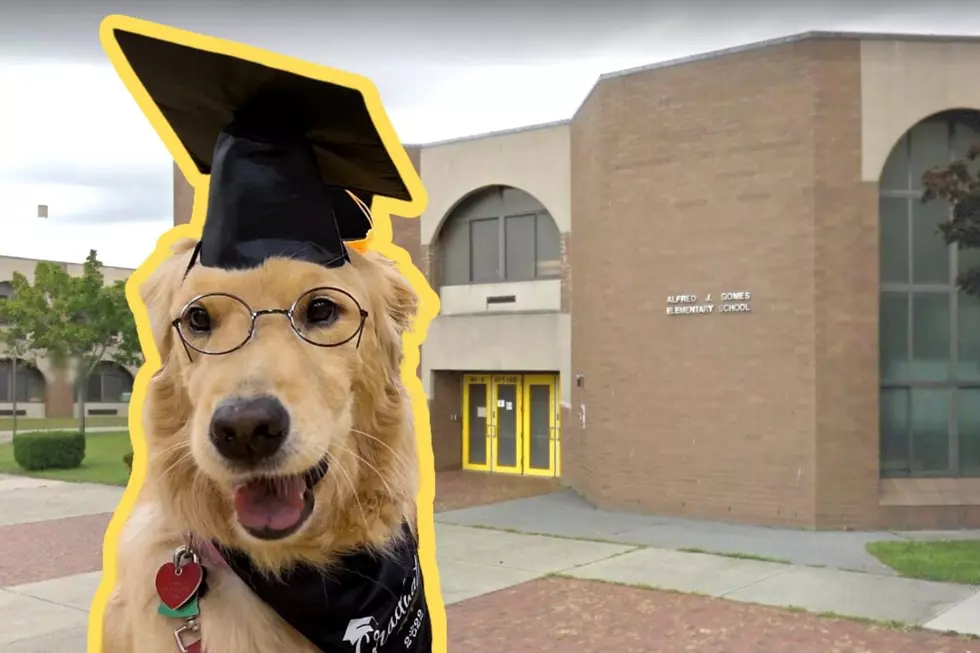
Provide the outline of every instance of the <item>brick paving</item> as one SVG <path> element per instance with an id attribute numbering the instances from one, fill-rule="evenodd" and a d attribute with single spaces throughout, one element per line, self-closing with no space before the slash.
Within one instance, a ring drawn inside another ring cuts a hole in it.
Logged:
<path id="1" fill-rule="evenodd" d="M 588 581 L 545 578 L 448 606 L 449 651 L 456 653 L 498 653 L 502 651 L 553 653 L 614 651 L 618 653 L 871 653 L 980 653 L 980 640 L 919 630 L 907 631 L 845 619 L 829 618 L 803 612 L 711 598 Z"/>
<path id="2" fill-rule="evenodd" d="M 102 566 L 102 545 L 105 532 L 112 514 L 106 513 L 0 527 L 0 587 L 29 583 L 100 570 Z"/>
<path id="3" fill-rule="evenodd" d="M 548 478 L 502 475 L 458 470 L 438 473 L 436 483 L 435 513 L 485 505 L 546 494 L 558 491 L 562 488 L 556 479 Z"/>
<path id="4" fill-rule="evenodd" d="M 866 623 L 719 599 L 589 581 L 553 577 L 536 580 L 448 606 L 449 650 L 455 653 L 497 653 L 504 650 L 546 653 L 613 651 L 620 653 L 784 653 L 980 653 L 980 640 L 920 630 L 902 630 Z M 111 514 L 100 514 L 0 527 L 0 588 L 100 570 L 102 538 Z M 458 471 L 438 475 L 436 508 L 438 512 L 543 494 L 559 489 L 552 479 L 503 477 Z"/>

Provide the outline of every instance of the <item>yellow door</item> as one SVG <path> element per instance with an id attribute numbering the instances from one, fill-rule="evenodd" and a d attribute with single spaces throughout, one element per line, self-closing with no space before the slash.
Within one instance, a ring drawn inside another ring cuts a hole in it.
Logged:
<path id="1" fill-rule="evenodd" d="M 552 375 L 525 375 L 523 379 L 523 422 L 521 431 L 523 450 L 523 473 L 527 475 L 558 477 L 560 454 L 559 422 L 557 406 L 557 378 Z"/>
<path id="2" fill-rule="evenodd" d="M 521 377 L 517 375 L 492 376 L 492 393 L 491 459 L 491 471 L 503 473 L 518 474 L 522 473 L 522 406 Z"/>
<path id="3" fill-rule="evenodd" d="M 471 470 L 489 470 L 491 459 L 490 445 L 492 388 L 489 375 L 468 375 L 464 377 L 463 398 L 463 468 Z"/>

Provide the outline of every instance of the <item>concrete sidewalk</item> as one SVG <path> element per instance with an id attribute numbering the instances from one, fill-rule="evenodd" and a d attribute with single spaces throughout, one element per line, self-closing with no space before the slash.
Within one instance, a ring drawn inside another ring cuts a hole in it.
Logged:
<path id="1" fill-rule="evenodd" d="M 793 607 L 848 616 L 908 623 L 938 630 L 980 634 L 980 588 L 885 577 L 876 575 L 736 559 L 708 555 L 542 536 L 518 534 L 441 524 L 437 526 L 438 557 L 444 600 L 449 605 L 553 574 L 576 578 L 697 593 L 738 601 Z M 0 647 L 6 653 L 66 653 L 83 650 L 88 608 L 101 574 L 97 572 L 0 589 L 0 609 L 5 614 L 6 626 L 0 633 Z"/>
<path id="2" fill-rule="evenodd" d="M 598 509 L 572 492 L 561 492 L 485 506 L 442 513 L 437 517 L 440 522 L 468 526 L 479 526 L 519 532 L 608 541 L 624 544 L 675 549 L 695 549 L 709 553 L 746 554 L 799 564 L 895 576 L 895 572 L 867 553 L 865 546 L 868 542 L 890 540 L 980 539 L 980 530 L 892 532 L 880 531 L 814 531 L 733 524 L 693 519 L 642 515 Z"/>
<path id="3" fill-rule="evenodd" d="M 619 545 L 490 532 L 485 530 L 450 526 L 437 526 L 439 565 L 444 601 L 449 605 L 546 576 L 606 559 L 634 548 Z M 0 649 L 7 653 L 71 653 L 84 650 L 89 606 L 101 576 L 100 571 L 0 589 L 0 610 L 5 615 L 6 627 L 0 631 Z"/>
<path id="4" fill-rule="evenodd" d="M 906 623 L 937 630 L 980 635 L 980 588 L 899 578 L 886 574 L 741 559 L 673 550 L 679 545 L 721 550 L 725 544 L 747 554 L 746 546 L 757 547 L 766 537 L 782 543 L 768 550 L 778 554 L 793 543 L 801 543 L 804 556 L 830 558 L 839 563 L 854 563 L 853 549 L 860 540 L 842 540 L 821 554 L 819 546 L 836 540 L 813 536 L 858 536 L 880 539 L 880 534 L 823 534 L 657 519 L 596 510 L 568 495 L 560 494 L 437 515 L 436 527 L 440 576 L 445 601 L 449 606 L 550 575 L 702 594 L 735 601 L 835 613 L 839 615 Z M 72 653 L 83 650 L 88 607 L 101 575 L 94 566 L 77 568 L 73 575 L 0 588 L 0 607 L 7 621 L 0 633 L 0 649 L 7 653 Z M 5 549 L 4 533 L 33 523 L 48 522 L 60 533 L 59 519 L 103 514 L 115 508 L 123 489 L 0 475 L 0 558 L 10 561 L 25 560 L 25 552 Z M 515 524 L 527 528 L 563 530 L 551 536 L 503 531 Z M 497 530 L 458 523 L 465 521 L 496 522 Z M 667 535 L 676 538 L 667 545 L 649 546 L 650 538 L 664 542 Z"/>
<path id="5" fill-rule="evenodd" d="M 124 488 L 97 484 L 75 483 L 0 474 L 0 527 L 9 525 L 33 523 L 100 513 L 113 512 L 121 499 Z M 3 545 L 0 540 L 0 552 Z"/>

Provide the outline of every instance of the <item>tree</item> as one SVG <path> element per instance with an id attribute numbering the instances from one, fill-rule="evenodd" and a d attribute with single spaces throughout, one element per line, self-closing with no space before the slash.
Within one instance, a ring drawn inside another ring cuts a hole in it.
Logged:
<path id="1" fill-rule="evenodd" d="M 12 362 L 10 373 L 12 408 L 12 433 L 16 435 L 18 424 L 18 382 L 17 375 L 19 366 L 28 361 L 28 353 L 24 344 L 25 338 L 23 331 L 19 325 L 5 325 L 2 312 L 3 307 L 9 299 L 5 298 L 0 303 L 0 343 L 3 347 L 3 352 Z"/>
<path id="2" fill-rule="evenodd" d="M 971 148 L 965 157 L 955 161 L 944 167 L 936 167 L 929 170 L 923 175 L 924 192 L 922 198 L 923 202 L 939 200 L 948 202 L 952 208 L 952 219 L 939 227 L 947 244 L 958 243 L 960 250 L 980 250 L 980 168 L 980 142 Z M 980 263 L 961 272 L 958 276 L 956 284 L 967 294 L 980 300 Z"/>
<path id="3" fill-rule="evenodd" d="M 131 366 L 140 366 L 144 361 L 135 320 L 130 310 L 126 296 L 126 281 L 117 281 L 113 284 L 106 287 L 106 291 L 110 296 L 112 305 L 122 312 L 117 321 L 119 325 L 118 339 L 116 343 L 112 360 L 122 365 Z"/>
<path id="4" fill-rule="evenodd" d="M 100 362 L 108 360 L 124 365 L 135 365 L 143 362 L 134 320 L 126 301 L 124 281 L 105 286 L 102 266 L 94 249 L 85 260 L 82 275 L 72 276 L 57 263 L 41 262 L 36 264 L 33 285 L 23 274 L 15 273 L 12 280 L 13 296 L 0 304 L 0 320 L 6 323 L 0 337 L 9 350 L 31 356 L 47 358 L 55 367 L 73 368 L 76 380 L 76 397 L 79 407 L 79 430 L 84 434 L 87 381 Z"/>

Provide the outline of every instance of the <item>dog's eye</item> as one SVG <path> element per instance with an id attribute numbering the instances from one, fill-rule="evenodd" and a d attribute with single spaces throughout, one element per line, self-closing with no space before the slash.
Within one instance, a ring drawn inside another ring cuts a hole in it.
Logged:
<path id="1" fill-rule="evenodd" d="M 210 331 L 211 327 L 211 319 L 209 314 L 204 308 L 198 307 L 191 307 L 187 312 L 186 317 L 187 323 L 190 329 L 198 333 L 202 333 Z"/>
<path id="2" fill-rule="evenodd" d="M 339 311 L 337 304 L 326 298 L 316 298 L 311 301 L 307 307 L 305 315 L 305 320 L 308 324 L 320 326 L 326 326 L 336 321 Z"/>

